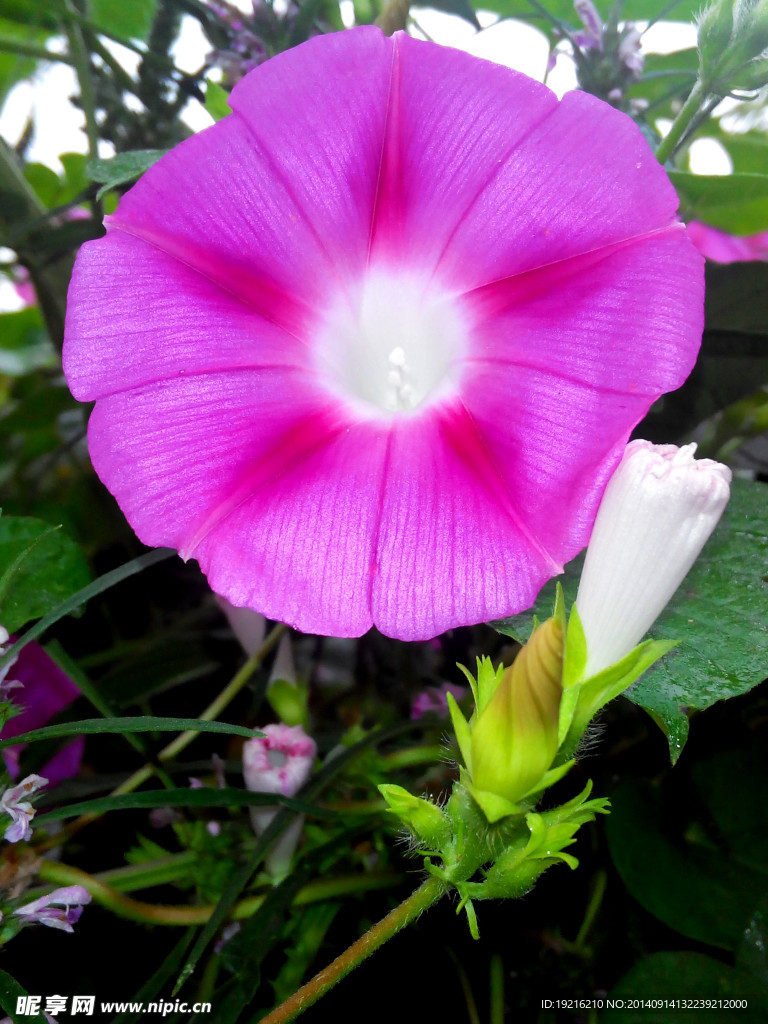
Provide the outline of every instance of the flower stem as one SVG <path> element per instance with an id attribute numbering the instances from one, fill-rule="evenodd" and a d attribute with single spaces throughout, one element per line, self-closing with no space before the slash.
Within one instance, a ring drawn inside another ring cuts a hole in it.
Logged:
<path id="1" fill-rule="evenodd" d="M 179 926 L 201 925 L 206 923 L 214 912 L 215 904 L 190 905 L 159 905 L 136 900 L 123 894 L 100 878 L 89 874 L 77 868 L 51 860 L 42 860 L 38 868 L 38 876 L 44 881 L 58 885 L 80 885 L 88 891 L 96 901 L 121 917 L 131 920 L 162 925 Z M 304 906 L 358 893 L 392 887 L 402 881 L 402 875 L 391 872 L 380 872 L 363 875 L 352 875 L 320 880 L 306 885 L 297 892 L 293 902 L 297 906 Z M 245 898 L 235 905 L 231 914 L 232 920 L 243 920 L 255 915 L 267 897 L 263 892 Z"/>
<path id="2" fill-rule="evenodd" d="M 707 93 L 701 80 L 697 80 L 685 103 L 676 117 L 668 133 L 661 142 L 656 151 L 657 159 L 662 165 L 675 154 L 703 105 Z"/>
<path id="3" fill-rule="evenodd" d="M 288 1024 L 317 1001 L 349 973 L 404 927 L 413 921 L 440 898 L 445 890 L 444 884 L 436 878 L 429 878 L 415 892 L 375 925 L 326 968 L 320 972 L 286 1001 L 261 1020 L 261 1024 Z"/>
<path id="4" fill-rule="evenodd" d="M 272 631 L 261 646 L 242 667 L 214 700 L 198 717 L 201 721 L 214 721 L 244 687 L 269 653 L 274 648 L 287 627 L 279 623 Z M 200 734 L 193 730 L 183 732 L 163 748 L 158 755 L 158 761 L 163 762 L 170 760 L 187 747 Z M 113 796 L 132 792 L 153 775 L 154 767 L 148 764 L 137 771 L 113 791 Z"/>

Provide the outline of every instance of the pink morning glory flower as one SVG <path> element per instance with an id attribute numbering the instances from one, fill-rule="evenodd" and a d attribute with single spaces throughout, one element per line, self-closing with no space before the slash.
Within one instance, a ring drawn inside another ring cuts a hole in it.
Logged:
<path id="1" fill-rule="evenodd" d="M 84 906 L 91 902 L 91 895 L 84 887 L 77 885 L 59 888 L 50 893 L 15 910 L 14 914 L 21 918 L 24 923 L 44 925 L 71 933 L 73 932 L 73 926 L 79 919 L 82 914 Z"/>
<path id="2" fill-rule="evenodd" d="M 692 221 L 687 226 L 688 235 L 695 246 L 706 258 L 714 262 L 725 264 L 742 261 L 768 261 L 768 231 L 748 236 L 735 236 L 700 222 Z"/>
<path id="3" fill-rule="evenodd" d="M 230 96 L 233 114 L 175 148 L 147 172 L 107 221 L 107 235 L 81 248 L 69 294 L 64 366 L 75 397 L 96 403 L 88 431 L 92 462 L 144 543 L 171 546 L 199 562 L 214 590 L 232 602 L 309 632 L 356 637 L 375 625 L 388 636 L 416 640 L 527 608 L 544 582 L 585 545 L 604 488 L 632 429 L 659 395 L 681 385 L 694 364 L 703 324 L 703 263 L 676 217 L 677 197 L 637 127 L 623 114 L 582 91 L 558 99 L 547 87 L 509 69 L 430 43 L 362 27 L 315 38 L 264 63 L 240 81 Z"/>

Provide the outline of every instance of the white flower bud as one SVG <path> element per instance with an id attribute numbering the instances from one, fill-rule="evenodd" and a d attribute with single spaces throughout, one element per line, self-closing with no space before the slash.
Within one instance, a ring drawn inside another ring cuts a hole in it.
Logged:
<path id="1" fill-rule="evenodd" d="M 576 602 L 587 642 L 586 679 L 619 661 L 639 643 L 684 579 L 716 525 L 728 501 L 731 472 L 727 467 L 708 459 L 694 460 L 695 443 L 681 448 L 638 440 L 629 443 L 621 462 L 606 488 L 588 548 Z"/>

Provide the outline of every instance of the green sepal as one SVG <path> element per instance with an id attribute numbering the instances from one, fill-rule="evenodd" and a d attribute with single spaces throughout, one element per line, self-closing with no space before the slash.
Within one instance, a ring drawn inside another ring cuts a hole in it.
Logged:
<path id="1" fill-rule="evenodd" d="M 467 780 L 466 788 L 483 812 L 489 823 L 493 824 L 504 818 L 515 814 L 520 815 L 524 813 L 523 809 L 518 805 L 497 794 L 484 790 L 478 789 Z"/>
<path id="2" fill-rule="evenodd" d="M 524 794 L 521 799 L 526 799 L 531 796 L 539 793 L 553 785 L 567 774 L 575 763 L 574 759 L 569 761 L 561 765 L 548 770 L 534 787 Z"/>
<path id="3" fill-rule="evenodd" d="M 471 735 L 469 725 L 452 694 L 449 691 L 446 696 L 449 712 L 456 737 L 465 766 L 471 773 Z"/>
<path id="4" fill-rule="evenodd" d="M 610 701 L 621 694 L 658 660 L 676 646 L 679 640 L 647 640 L 636 647 L 617 663 L 581 683 L 578 692 L 578 698 L 565 745 L 567 749 L 573 749 L 580 739 L 595 714 Z"/>
<path id="5" fill-rule="evenodd" d="M 502 676 L 505 670 L 505 666 L 501 665 L 494 670 L 490 657 L 485 656 L 476 658 L 477 670 L 477 678 L 473 677 L 470 671 L 463 664 L 456 664 L 467 679 L 472 690 L 476 708 L 476 714 L 479 715 L 494 695 L 500 684 Z"/>
<path id="6" fill-rule="evenodd" d="M 451 838 L 451 824 L 447 815 L 431 801 L 413 795 L 399 785 L 383 784 L 378 786 L 379 791 L 388 805 L 388 810 L 402 821 L 410 831 L 426 844 L 433 851 L 439 851 Z"/>
<path id="7" fill-rule="evenodd" d="M 583 679 L 587 661 L 587 642 L 577 605 L 573 604 L 567 624 L 563 671 L 563 688 L 568 689 L 580 683 Z"/>
<path id="8" fill-rule="evenodd" d="M 309 691 L 308 686 L 282 679 L 275 679 L 269 686 L 266 693 L 266 699 L 281 721 L 288 726 L 301 726 L 308 729 L 308 697 Z"/>

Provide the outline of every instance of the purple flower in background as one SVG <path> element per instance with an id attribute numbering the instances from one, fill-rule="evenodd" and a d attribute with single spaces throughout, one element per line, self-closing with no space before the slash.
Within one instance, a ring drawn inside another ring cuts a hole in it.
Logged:
<path id="1" fill-rule="evenodd" d="M 30 775 L 18 784 L 5 790 L 0 799 L 0 811 L 10 816 L 12 820 L 4 833 L 4 839 L 9 842 L 28 841 L 32 834 L 31 821 L 36 812 L 34 807 L 25 799 L 48 784 L 49 779 L 36 775 Z"/>
<path id="2" fill-rule="evenodd" d="M 107 220 L 107 236 L 81 246 L 70 290 L 64 364 L 75 397 L 96 403 L 88 431 L 92 463 L 144 543 L 175 546 L 184 558 L 197 558 L 213 589 L 230 601 L 312 633 L 357 637 L 375 624 L 386 635 L 413 640 L 523 610 L 587 541 L 602 492 L 633 428 L 660 394 L 681 386 L 696 360 L 703 320 L 703 263 L 676 217 L 677 196 L 635 123 L 584 91 L 559 100 L 544 85 L 505 68 L 435 44 L 365 27 L 322 36 L 280 54 L 243 78 L 231 95 L 233 114 L 178 146 L 150 169 Z"/>
<path id="3" fill-rule="evenodd" d="M 42 727 L 53 717 L 74 701 L 80 694 L 79 689 L 38 643 L 32 642 L 23 648 L 12 666 L 13 680 L 2 680 L 4 695 L 17 686 L 24 688 L 11 694 L 13 701 L 23 707 L 21 713 L 9 719 L 2 728 L 0 736 L 4 740 Z M 41 770 L 53 786 L 79 772 L 86 738 L 79 736 L 59 750 Z M 25 744 L 5 748 L 2 752 L 6 767 L 13 779 L 19 775 L 19 761 Z M 6 641 L 9 635 L 3 630 Z"/>
<path id="4" fill-rule="evenodd" d="M 91 895 L 84 887 L 77 885 L 57 889 L 32 902 L 14 910 L 14 914 L 21 918 L 25 924 L 39 924 L 72 933 L 74 924 L 80 919 L 84 906 L 91 902 Z"/>
<path id="5" fill-rule="evenodd" d="M 439 687 L 429 686 L 417 695 L 412 704 L 411 719 L 420 719 L 424 713 L 433 713 L 443 717 L 448 715 L 447 696 L 449 692 L 459 703 L 467 694 L 467 688 L 450 682 L 445 682 Z"/>

